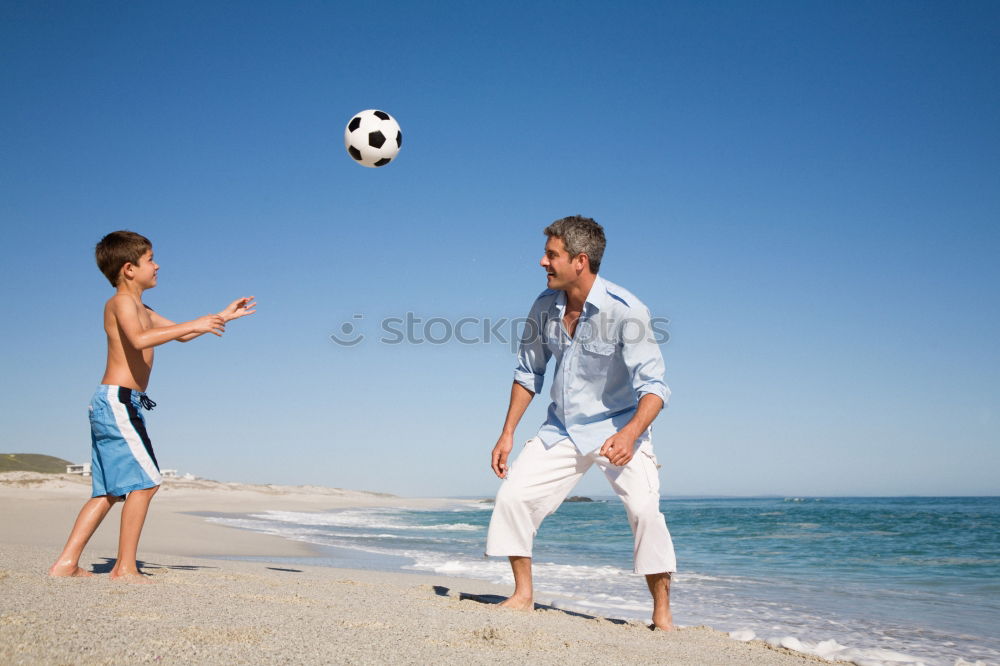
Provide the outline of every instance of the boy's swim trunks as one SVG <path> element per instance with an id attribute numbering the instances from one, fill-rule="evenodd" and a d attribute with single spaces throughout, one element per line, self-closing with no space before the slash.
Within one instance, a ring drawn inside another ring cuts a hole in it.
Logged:
<path id="1" fill-rule="evenodd" d="M 99 385 L 89 406 L 92 441 L 92 497 L 107 495 L 123 496 L 134 490 L 150 488 L 160 485 L 162 479 L 140 408 L 151 409 L 155 404 L 143 392 L 115 385 Z"/>

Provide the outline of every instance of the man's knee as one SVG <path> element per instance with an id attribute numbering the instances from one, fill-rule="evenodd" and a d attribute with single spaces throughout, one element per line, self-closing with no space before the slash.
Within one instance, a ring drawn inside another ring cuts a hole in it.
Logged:
<path id="1" fill-rule="evenodd" d="M 559 502 L 552 493 L 540 494 L 536 488 L 529 487 L 507 480 L 499 487 L 495 501 L 495 507 L 504 510 L 526 510 L 533 514 L 540 511 L 544 514 L 552 513 L 546 509 L 554 500 L 557 507 Z"/>
<path id="2" fill-rule="evenodd" d="M 659 508 L 659 497 L 651 497 L 644 501 L 640 502 L 625 502 L 625 506 L 628 517 L 633 526 L 639 524 L 648 523 L 652 521 L 657 522 L 665 520 L 663 515 Z"/>
<path id="3" fill-rule="evenodd" d="M 500 486 L 495 499 L 494 510 L 498 509 L 503 510 L 524 502 L 518 489 L 514 483 L 507 481 Z"/>

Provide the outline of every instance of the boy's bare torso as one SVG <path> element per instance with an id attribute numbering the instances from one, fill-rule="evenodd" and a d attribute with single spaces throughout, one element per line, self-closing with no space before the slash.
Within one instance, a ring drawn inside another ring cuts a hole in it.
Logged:
<path id="1" fill-rule="evenodd" d="M 153 321 L 149 311 L 139 299 L 129 294 L 118 293 L 107 301 L 104 310 L 104 327 L 107 337 L 108 347 L 106 368 L 101 384 L 122 386 L 145 392 L 148 385 L 154 358 L 154 351 L 152 347 L 142 350 L 137 349 L 130 344 L 119 323 L 115 311 L 116 299 L 118 307 L 126 306 L 134 309 L 143 331 L 153 327 Z"/>

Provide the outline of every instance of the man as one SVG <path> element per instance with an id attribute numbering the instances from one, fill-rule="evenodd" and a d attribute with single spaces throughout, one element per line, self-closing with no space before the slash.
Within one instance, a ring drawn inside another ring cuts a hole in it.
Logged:
<path id="1" fill-rule="evenodd" d="M 504 481 L 497 496 L 487 538 L 486 555 L 509 557 L 515 580 L 515 591 L 501 606 L 533 610 L 531 559 L 533 538 L 543 519 L 557 508 L 591 465 L 597 464 L 623 502 L 635 537 L 634 571 L 645 576 L 654 601 L 653 624 L 662 630 L 673 630 L 669 601 L 670 574 L 676 570 L 672 541 L 659 505 L 658 467 L 650 438 L 650 426 L 671 393 L 663 381 L 664 364 L 652 333 L 649 311 L 633 294 L 597 275 L 606 244 L 603 228 L 592 219 L 575 216 L 556 221 L 544 230 L 547 240 L 541 266 L 546 270 L 548 287 L 533 304 L 520 345 L 508 411 L 502 432 L 492 452 L 492 470 Z M 555 357 L 555 369 L 547 418 L 535 437 L 529 440 L 513 465 L 507 465 L 515 430 L 533 396 L 542 388 L 548 358 Z"/>

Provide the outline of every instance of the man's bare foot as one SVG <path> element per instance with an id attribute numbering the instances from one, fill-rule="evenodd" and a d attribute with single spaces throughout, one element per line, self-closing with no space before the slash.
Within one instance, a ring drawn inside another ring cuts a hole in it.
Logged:
<path id="1" fill-rule="evenodd" d="M 116 581 L 133 584 L 150 584 L 153 582 L 146 575 L 139 572 L 119 572 L 111 571 L 109 578 Z"/>
<path id="2" fill-rule="evenodd" d="M 55 563 L 49 568 L 48 575 L 51 577 L 91 577 L 95 574 L 81 568 L 75 564 L 69 564 Z"/>
<path id="3" fill-rule="evenodd" d="M 672 615 L 670 611 L 668 611 L 662 614 L 654 614 L 653 618 L 653 622 L 650 626 L 651 629 L 665 631 L 674 631 L 675 628 L 672 622 Z"/>
<path id="4" fill-rule="evenodd" d="M 534 604 L 532 598 L 525 599 L 513 596 L 512 596 L 499 604 L 500 607 L 523 611 L 527 611 L 534 610 Z"/>

